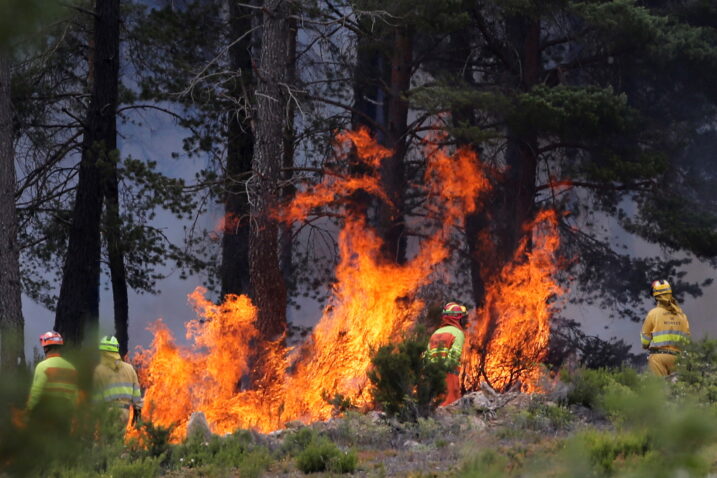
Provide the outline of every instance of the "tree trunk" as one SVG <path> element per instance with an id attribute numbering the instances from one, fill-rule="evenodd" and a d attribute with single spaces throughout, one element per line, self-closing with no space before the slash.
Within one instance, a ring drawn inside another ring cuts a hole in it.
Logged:
<path id="1" fill-rule="evenodd" d="M 106 201 L 105 212 L 105 231 L 107 243 L 113 299 L 115 334 L 120 346 L 120 355 L 124 357 L 128 351 L 128 295 L 125 265 L 121 234 L 121 221 L 119 203 L 117 164 L 112 156 L 105 172 L 104 185 L 104 197 Z"/>
<path id="2" fill-rule="evenodd" d="M 361 32 L 358 37 L 356 47 L 356 64 L 353 74 L 353 96 L 352 127 L 355 131 L 361 128 L 366 128 L 382 142 L 384 138 L 383 130 L 386 120 L 384 102 L 385 96 L 383 90 L 379 86 L 384 82 L 386 58 L 384 54 L 375 46 L 376 39 L 371 35 L 373 24 L 371 20 L 362 17 L 359 22 Z M 369 223 L 368 210 L 374 199 L 370 194 L 363 190 L 359 189 L 352 194 L 348 203 L 349 214 L 362 217 Z M 359 176 L 367 173 L 367 167 L 357 160 L 353 150 L 350 173 Z"/>
<path id="3" fill-rule="evenodd" d="M 278 227 L 271 214 L 278 202 L 279 189 L 278 184 L 281 177 L 282 143 L 280 139 L 284 135 L 287 101 L 288 53 L 286 48 L 289 31 L 289 4 L 284 0 L 268 0 L 264 6 L 264 14 L 260 65 L 257 74 L 257 89 L 253 167 L 254 175 L 251 180 L 250 264 L 251 286 L 255 305 L 259 308 L 257 327 L 263 339 L 272 340 L 280 336 L 286 328 L 286 289 L 278 258 Z"/>
<path id="4" fill-rule="evenodd" d="M 510 261 L 524 234 L 524 225 L 532 221 L 535 211 L 534 203 L 536 190 L 537 156 L 537 139 L 535 135 L 509 129 L 507 133 L 506 163 L 507 169 L 504 183 L 500 189 L 501 197 L 501 214 L 496 216 L 502 218 L 499 237 L 499 254 L 502 264 Z M 520 66 L 516 69 L 523 75 L 515 80 L 524 91 L 530 90 L 538 82 L 542 68 L 540 53 L 540 20 L 520 16 L 507 19 L 506 29 L 512 48 L 519 53 Z"/>
<path id="5" fill-rule="evenodd" d="M 4 374 L 17 370 L 24 365 L 24 324 L 21 307 L 21 287 L 19 265 L 19 249 L 17 239 L 17 221 L 15 203 L 15 191 L 16 185 L 11 98 L 11 79 L 9 58 L 0 50 L 0 371 Z"/>
<path id="6" fill-rule="evenodd" d="M 97 327 L 99 312 L 99 291 L 101 246 L 100 229 L 102 206 L 102 192 L 103 168 L 114 160 L 110 156 L 116 148 L 116 116 L 118 89 L 119 51 L 119 0 L 97 0 L 95 8 L 94 33 L 94 79 L 88 112 L 85 121 L 79 176 L 66 257 L 56 314 L 55 329 L 62 334 L 69 343 L 79 345 L 88 327 Z"/>
<path id="7" fill-rule="evenodd" d="M 282 203 L 289 203 L 297 192 L 292 182 L 295 150 L 294 145 L 295 138 L 294 129 L 295 101 L 289 101 L 287 105 L 286 123 L 283 138 L 283 158 L 282 162 L 283 170 L 282 178 L 284 185 L 281 193 Z M 290 288 L 294 281 L 293 276 L 294 272 L 293 265 L 293 229 L 292 224 L 282 223 L 279 227 L 280 266 L 285 282 Z M 288 54 L 287 75 L 287 83 L 291 85 L 295 84 L 296 76 L 296 53 L 297 27 L 295 19 L 290 19 L 286 50 Z"/>
<path id="8" fill-rule="evenodd" d="M 477 205 L 475 212 L 465 215 L 464 220 L 465 235 L 468 251 L 470 272 L 473 298 L 476 308 L 482 307 L 485 301 L 485 292 L 484 271 L 489 261 L 485 254 L 485 244 L 481 241 L 489 231 L 490 221 L 486 214 L 486 204 Z M 455 77 L 470 85 L 474 82 L 471 69 L 464 66 L 470 62 L 472 52 L 470 32 L 468 27 L 451 33 L 450 39 L 451 71 Z M 466 106 L 452 111 L 451 116 L 454 128 L 476 126 L 473 106 Z M 476 148 L 467 138 L 456 136 L 458 145 Z"/>
<path id="9" fill-rule="evenodd" d="M 397 263 L 402 263 L 406 261 L 405 211 L 404 202 L 405 186 L 404 158 L 408 147 L 406 139 L 408 106 L 405 96 L 410 87 L 411 72 L 413 56 L 413 33 L 403 26 L 394 31 L 388 99 L 387 122 L 385 146 L 393 150 L 393 155 L 383 161 L 381 173 L 381 184 L 392 204 L 380 202 L 378 209 L 378 227 L 380 235 L 384 240 L 383 249 L 384 257 Z"/>
<path id="10" fill-rule="evenodd" d="M 251 55 L 252 39 L 251 35 L 246 35 L 252 28 L 252 12 L 250 8 L 240 6 L 234 1 L 227 1 L 230 14 L 230 43 L 246 34 L 242 40 L 235 43 L 229 48 L 230 68 L 237 73 L 229 94 L 234 98 L 243 98 L 244 110 L 231 111 L 228 119 L 227 156 L 224 205 L 225 211 L 222 246 L 221 291 L 222 301 L 227 294 L 248 294 L 250 290 L 249 242 L 249 206 L 246 189 L 247 185 L 247 175 L 251 172 L 254 140 L 248 115 L 254 100 L 247 96 L 253 89 L 252 59 Z"/>

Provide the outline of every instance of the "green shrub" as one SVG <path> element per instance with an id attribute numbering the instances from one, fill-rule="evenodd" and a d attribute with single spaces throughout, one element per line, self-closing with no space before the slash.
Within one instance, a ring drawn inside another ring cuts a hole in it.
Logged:
<path id="1" fill-rule="evenodd" d="M 572 422 L 572 416 L 569 410 L 563 406 L 551 404 L 546 404 L 535 401 L 530 404 L 527 410 L 521 411 L 515 419 L 515 423 L 518 427 L 541 432 L 556 431 L 566 428 Z"/>
<path id="2" fill-rule="evenodd" d="M 500 478 L 508 476 L 509 461 L 504 454 L 500 454 L 493 450 L 484 450 L 474 457 L 465 462 L 457 474 L 457 478 Z"/>
<path id="3" fill-rule="evenodd" d="M 273 460 L 267 449 L 263 448 L 258 448 L 245 454 L 237 467 L 240 478 L 259 478 Z"/>
<path id="4" fill-rule="evenodd" d="M 587 452 L 592 466 L 603 473 L 613 473 L 615 462 L 619 459 L 623 460 L 638 456 L 642 456 L 646 454 L 650 448 L 649 441 L 647 434 L 643 432 L 631 432 L 619 434 L 611 432 L 588 431 L 580 435 L 579 441 Z"/>
<path id="5" fill-rule="evenodd" d="M 295 456 L 304 450 L 307 446 L 318 438 L 318 434 L 312 428 L 304 427 L 289 434 L 285 437 L 281 449 L 281 453 L 285 455 Z"/>
<path id="6" fill-rule="evenodd" d="M 425 360 L 423 355 L 428 343 L 428 336 L 423 328 L 408 335 L 400 344 L 389 344 L 378 349 L 372 356 L 372 368 L 367 374 L 373 386 L 372 392 L 375 402 L 388 414 L 404 421 L 414 421 L 419 417 L 427 417 L 440 404 L 441 396 L 445 391 L 445 376 L 448 371 L 446 365 Z"/>
<path id="7" fill-rule="evenodd" d="M 160 471 L 160 458 L 146 458 L 133 462 L 128 462 L 116 461 L 108 470 L 108 475 L 114 478 L 153 478 L 159 475 Z"/>
<path id="8" fill-rule="evenodd" d="M 332 416 L 339 416 L 344 414 L 348 411 L 352 410 L 356 410 L 356 406 L 352 403 L 351 399 L 339 393 L 336 393 L 332 396 L 325 391 L 323 391 L 321 395 L 322 399 L 327 403 L 332 406 Z"/>
<path id="9" fill-rule="evenodd" d="M 393 437 L 393 429 L 386 423 L 382 421 L 375 421 L 370 417 L 365 414 L 353 411 L 348 411 L 335 429 L 326 430 L 326 435 L 334 441 L 340 444 L 348 446 L 361 446 L 379 448 L 384 448 L 389 446 Z"/>
<path id="10" fill-rule="evenodd" d="M 181 444 L 172 448 L 171 455 L 171 467 L 176 468 L 187 467 L 191 468 L 214 464 L 217 464 L 225 468 L 240 468 L 244 466 L 252 467 L 246 463 L 248 459 L 252 463 L 256 462 L 259 457 L 264 458 L 269 457 L 268 451 L 253 444 L 251 436 L 243 430 L 230 435 L 223 437 L 213 436 L 206 440 L 199 435 L 191 436 Z"/>
<path id="11" fill-rule="evenodd" d="M 350 473 L 355 470 L 357 463 L 357 456 L 352 452 L 344 453 L 334 444 L 325 438 L 321 437 L 316 439 L 310 443 L 305 448 L 296 458 L 297 468 L 305 474 L 317 472 L 329 471 L 339 473 Z"/>
<path id="12" fill-rule="evenodd" d="M 150 456 L 155 457 L 162 455 L 167 455 L 170 449 L 170 438 L 173 431 L 174 431 L 175 425 L 166 426 L 156 425 L 151 420 L 143 420 L 139 425 L 142 446 L 148 451 Z"/>
<path id="13" fill-rule="evenodd" d="M 677 361 L 677 380 L 674 389 L 676 395 L 692 395 L 703 403 L 717 403 L 717 340 L 704 340 L 693 342 L 687 345 Z"/>
<path id="14" fill-rule="evenodd" d="M 567 397 L 568 403 L 581 405 L 591 408 L 596 408 L 602 395 L 607 387 L 615 383 L 623 385 L 631 389 L 637 387 L 641 379 L 635 370 L 630 368 L 624 368 L 615 370 L 603 369 L 580 369 L 571 375 L 565 375 L 561 378 L 566 382 L 572 385 Z"/>

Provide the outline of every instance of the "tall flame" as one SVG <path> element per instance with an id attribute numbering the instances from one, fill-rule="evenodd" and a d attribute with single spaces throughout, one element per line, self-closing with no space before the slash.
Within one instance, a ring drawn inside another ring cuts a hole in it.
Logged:
<path id="1" fill-rule="evenodd" d="M 524 391 L 534 391 L 539 372 L 538 365 L 547 352 L 550 329 L 550 298 L 561 293 L 554 279 L 557 268 L 555 253 L 559 245 L 556 213 L 548 209 L 540 213 L 526 229 L 529 233 L 524 237 L 515 253 L 515 259 L 506 265 L 496 279 L 487 285 L 485 306 L 476 312 L 477 319 L 468 331 L 463 363 L 463 384 L 468 389 L 476 388 L 481 380 L 500 390 L 520 382 Z M 532 240 L 532 248 L 528 248 L 528 240 Z"/>
<path id="2" fill-rule="evenodd" d="M 199 318 L 187 324 L 188 347 L 178 347 L 161 321 L 153 325 L 154 340 L 149 350 L 141 351 L 138 357 L 141 381 L 146 389 L 144 413 L 160 425 L 178 424 L 173 437 L 176 441 L 185 435 L 188 416 L 195 411 L 203 411 L 214 433 L 224 433 L 252 427 L 264 432 L 280 428 L 290 420 L 315 421 L 330 417 L 331 407 L 322 396 L 340 393 L 359 405 L 370 406 L 367 372 L 372 350 L 399 337 L 425 309 L 416 293 L 431 281 L 436 267 L 450 256 L 449 239 L 466 214 L 475 210 L 490 187 L 476 153 L 462 148 L 452 154 L 427 142 L 425 148 L 427 164 L 422 188 L 428 197 L 426 215 L 432 218 L 432 229 L 418 247 L 412 259 L 401 265 L 385 261 L 381 254 L 381 240 L 367 225 L 363 217 L 352 217 L 347 211 L 338 239 L 340 258 L 329 303 L 308 341 L 296 349 L 284 348 L 281 342 L 267 345 L 271 349 L 263 356 L 274 380 L 257 384 L 252 390 L 241 390 L 242 377 L 248 373 L 247 357 L 257 332 L 254 326 L 256 311 L 247 297 L 230 296 L 219 306 L 206 300 L 204 290 L 198 288 L 189 296 Z M 391 152 L 377 144 L 365 130 L 341 133 L 337 138 L 337 154 L 340 165 L 353 147 L 368 172 L 360 176 L 337 173 L 326 175 L 321 183 L 298 194 L 288 207 L 276 213 L 277 218 L 286 222 L 303 220 L 318 207 L 334 206 L 360 189 L 387 200 L 379 185 L 378 166 Z M 501 290 L 524 287 L 525 283 L 509 277 L 523 273 L 518 268 L 501 276 Z M 530 257 L 547 261 L 554 250 L 553 242 L 535 245 L 541 252 L 528 253 Z M 509 328 L 502 323 L 493 337 L 502 342 L 514 330 L 527 331 L 527 326 Z M 482 368 L 500 376 L 500 362 L 492 357 Z M 497 306 L 503 305 L 500 290 L 489 292 L 489 301 Z M 490 353 L 503 353 L 503 346 L 496 344 Z M 540 320 L 541 327 L 547 324 L 547 308 Z M 485 336 L 476 331 L 474 342 Z"/>

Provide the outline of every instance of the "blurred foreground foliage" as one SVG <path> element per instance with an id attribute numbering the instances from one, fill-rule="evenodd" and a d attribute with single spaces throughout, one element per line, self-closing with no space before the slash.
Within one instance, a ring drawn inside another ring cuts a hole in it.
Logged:
<path id="1" fill-rule="evenodd" d="M 461 477 L 603 477 L 658 478 L 715 476 L 717 472 L 717 407 L 714 400 L 717 381 L 717 340 L 705 340 L 691 344 L 678 363 L 678 374 L 666 380 L 628 368 L 579 369 L 562 377 L 571 387 L 563 403 L 575 414 L 592 414 L 593 420 L 576 428 L 575 432 L 549 441 L 543 431 L 535 440 L 535 447 L 528 451 L 524 441 L 508 449 L 498 447 L 485 449 L 470 454 L 457 474 Z M 528 430 L 536 426 L 535 420 L 526 420 L 537 413 L 528 409 L 512 425 Z M 547 405 L 557 410 L 551 410 L 551 416 L 561 417 L 556 405 Z"/>
<path id="2" fill-rule="evenodd" d="M 39 419 L 26 413 L 24 409 L 30 382 L 30 374 L 24 370 L 14 377 L 3 376 L 3 385 L 0 389 L 0 477 L 32 477 L 75 478 L 91 477 L 134 478 L 150 478 L 178 469 L 195 469 L 207 476 L 231 476 L 235 469 L 243 477 L 259 477 L 274 459 L 268 448 L 256 442 L 250 432 L 242 431 L 223 437 L 214 436 L 208 437 L 190 436 L 181 444 L 168 443 L 172 428 L 159 426 L 149 421 L 139 421 L 141 441 L 124 439 L 125 428 L 120 425 L 115 409 L 93 405 L 85 401 L 71 420 L 71 430 L 64 430 L 62 424 L 68 422 L 67 417 L 53 412 L 44 413 Z"/>

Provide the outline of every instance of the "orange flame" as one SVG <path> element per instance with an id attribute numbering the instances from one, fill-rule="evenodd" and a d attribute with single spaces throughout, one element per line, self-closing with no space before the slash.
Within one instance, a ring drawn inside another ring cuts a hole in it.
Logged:
<path id="1" fill-rule="evenodd" d="M 468 389 L 475 389 L 483 379 L 499 390 L 520 382 L 524 391 L 536 391 L 535 387 L 539 374 L 539 364 L 547 351 L 550 329 L 550 298 L 561 293 L 554 279 L 557 268 L 555 253 L 559 245 L 556 213 L 549 210 L 540 213 L 528 227 L 533 237 L 525 237 L 515 253 L 515 259 L 504 267 L 497 279 L 488 285 L 486 292 L 485 306 L 476 312 L 477 317 L 467 335 L 463 364 L 463 384 Z M 528 239 L 532 239 L 532 249 L 527 247 Z"/>
<path id="2" fill-rule="evenodd" d="M 419 186 L 428 196 L 425 215 L 433 219 L 432 225 L 412 259 L 401 265 L 382 260 L 380 239 L 360 217 L 346 217 L 338 238 L 340 257 L 331 298 L 312 334 L 305 344 L 293 350 L 284 348 L 280 341 L 269 346 L 263 367 L 274 380 L 259 381 L 252 390 L 240 390 L 241 377 L 248 372 L 247 359 L 256 330 L 253 326 L 257 311 L 246 297 L 229 296 L 223 304 L 215 305 L 204 298 L 205 290 L 197 289 L 189 296 L 199 317 L 187 324 L 189 347 L 177 347 L 166 327 L 159 321 L 153 326 L 154 338 L 151 348 L 139 354 L 140 377 L 145 389 L 145 413 L 158 425 L 178 424 L 173 440 L 184 437 L 188 416 L 195 411 L 203 411 L 214 433 L 228 433 L 240 428 L 255 428 L 264 432 L 281 428 L 285 422 L 298 419 L 307 422 L 330 418 L 332 408 L 321 396 L 340 393 L 360 406 L 370 406 L 367 372 L 371 350 L 399 337 L 423 311 L 425 305 L 416 297 L 419 290 L 431 281 L 437 267 L 450 256 L 449 239 L 466 214 L 479 207 L 479 198 L 491 188 L 476 154 L 464 148 L 451 154 L 436 146 L 426 145 L 427 164 L 423 185 Z M 301 221 L 316 207 L 334 204 L 360 189 L 385 198 L 379 187 L 378 165 L 391 153 L 372 139 L 366 130 L 337 135 L 337 158 L 342 159 L 352 147 L 369 171 L 364 176 L 326 175 L 320 184 L 297 194 L 292 203 L 276 215 L 284 221 Z M 528 253 L 530 257 L 547 259 L 554 250 L 552 243 L 539 245 L 545 252 Z M 506 270 L 503 289 L 527 285 L 524 281 L 511 281 Z M 502 304 L 495 290 L 489 300 L 496 304 Z M 499 328 L 498 340 L 511 332 L 506 328 Z M 499 370 L 492 360 L 487 370 Z M 500 354 L 503 349 L 496 345 L 495 352 Z M 547 325 L 547 317 L 539 323 Z"/>

